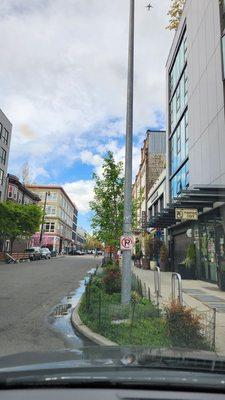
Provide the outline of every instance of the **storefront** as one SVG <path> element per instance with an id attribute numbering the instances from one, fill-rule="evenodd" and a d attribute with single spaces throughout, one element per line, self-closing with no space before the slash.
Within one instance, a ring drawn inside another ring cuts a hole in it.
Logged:
<path id="1" fill-rule="evenodd" d="M 193 244 L 196 252 L 195 269 L 197 279 L 199 279 L 214 283 L 218 283 L 218 274 L 221 270 L 225 271 L 225 187 L 205 186 L 207 187 L 200 186 L 182 191 L 180 196 L 176 198 L 174 202 L 168 205 L 166 209 L 150 220 L 149 224 L 153 227 L 167 228 L 168 232 L 170 256 L 170 270 L 177 271 L 179 263 L 183 263 L 187 256 L 188 245 Z M 185 209 L 196 210 L 197 216 L 197 220 L 188 220 L 178 221 L 176 218 L 176 209 Z"/>

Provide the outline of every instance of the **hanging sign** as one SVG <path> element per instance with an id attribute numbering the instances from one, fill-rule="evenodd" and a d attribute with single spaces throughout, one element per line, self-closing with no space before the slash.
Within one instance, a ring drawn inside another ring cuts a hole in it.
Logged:
<path id="1" fill-rule="evenodd" d="M 198 220 L 198 210 L 196 209 L 188 209 L 176 208 L 175 211 L 175 219 L 178 220 Z"/>

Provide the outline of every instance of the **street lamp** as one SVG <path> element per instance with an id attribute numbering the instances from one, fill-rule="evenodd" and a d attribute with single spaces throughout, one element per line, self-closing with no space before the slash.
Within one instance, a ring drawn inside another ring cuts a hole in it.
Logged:
<path id="1" fill-rule="evenodd" d="M 127 236 L 131 235 L 132 225 L 132 158 L 133 136 L 133 93 L 134 71 L 134 20 L 135 0 L 130 0 L 129 32 L 128 66 L 127 95 L 127 103 L 126 126 L 126 139 L 125 162 L 125 180 L 124 203 L 123 235 Z M 131 294 L 131 250 L 123 250 L 122 275 L 122 303 L 124 304 L 129 303 Z"/>
<path id="2" fill-rule="evenodd" d="M 127 93 L 127 103 L 126 126 L 126 136 L 125 159 L 125 181 L 124 204 L 123 236 L 130 236 L 132 233 L 132 165 L 133 131 L 133 94 L 134 72 L 134 27 L 135 5 L 135 0 L 130 0 L 129 30 L 128 63 Z M 123 250 L 122 273 L 122 288 L 121 299 L 123 304 L 129 303 L 131 296 L 131 250 Z M 151 3 L 149 3 L 146 8 L 150 11 L 152 7 Z"/>
<path id="3" fill-rule="evenodd" d="M 45 193 L 45 197 L 44 204 L 43 214 L 41 228 L 39 243 L 40 247 L 41 246 L 43 234 L 44 227 L 45 217 L 46 206 L 47 200 L 47 196 L 50 196 L 51 192 L 50 194 L 50 191 L 49 191 Z"/>

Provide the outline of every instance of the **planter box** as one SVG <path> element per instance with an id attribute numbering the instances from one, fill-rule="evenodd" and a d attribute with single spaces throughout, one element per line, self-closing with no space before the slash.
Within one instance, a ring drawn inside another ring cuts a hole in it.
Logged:
<path id="1" fill-rule="evenodd" d="M 225 271 L 220 271 L 222 270 L 218 269 L 217 270 L 218 286 L 221 291 L 225 291 Z"/>
<path id="2" fill-rule="evenodd" d="M 150 263 L 149 259 L 145 258 L 142 258 L 142 268 L 145 270 L 149 270 L 150 268 Z"/>
<path id="3" fill-rule="evenodd" d="M 192 266 L 188 268 L 183 264 L 181 263 L 182 264 L 178 264 L 178 267 L 176 272 L 180 274 L 182 279 L 196 279 L 195 266 Z"/>
<path id="4" fill-rule="evenodd" d="M 155 261 L 150 261 L 150 269 L 153 270 L 155 270 L 153 269 L 157 266 L 157 262 Z"/>

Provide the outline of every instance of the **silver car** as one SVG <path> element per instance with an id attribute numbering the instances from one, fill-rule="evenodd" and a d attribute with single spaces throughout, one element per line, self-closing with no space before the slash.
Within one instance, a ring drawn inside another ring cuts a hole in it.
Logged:
<path id="1" fill-rule="evenodd" d="M 47 248 L 41 248 L 41 258 L 46 259 L 51 259 L 51 251 Z"/>

